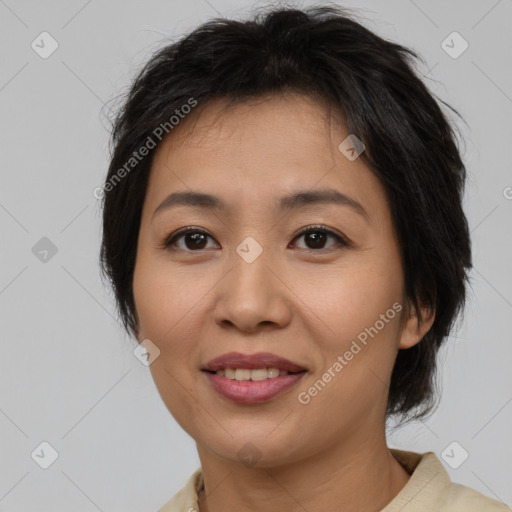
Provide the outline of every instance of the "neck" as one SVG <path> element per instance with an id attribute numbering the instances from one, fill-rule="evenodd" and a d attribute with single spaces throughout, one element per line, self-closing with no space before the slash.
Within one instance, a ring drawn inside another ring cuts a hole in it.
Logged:
<path id="1" fill-rule="evenodd" d="M 249 467 L 220 458 L 198 445 L 204 481 L 204 491 L 199 493 L 200 512 L 218 512 L 228 510 L 279 512 L 286 510 L 293 512 L 313 512 L 334 509 L 350 512 L 378 512 L 391 502 L 411 477 L 392 455 L 388 448 L 384 434 L 379 438 L 366 438 L 338 444 L 308 458 L 289 464 L 265 468 Z"/>

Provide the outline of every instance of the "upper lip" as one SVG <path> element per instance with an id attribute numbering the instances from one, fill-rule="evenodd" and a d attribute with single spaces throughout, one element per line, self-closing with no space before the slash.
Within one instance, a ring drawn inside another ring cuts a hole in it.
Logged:
<path id="1" fill-rule="evenodd" d="M 271 353 L 266 353 L 262 352 L 253 354 L 245 354 L 237 352 L 230 352 L 217 357 L 209 361 L 202 369 L 209 371 L 223 370 L 227 368 L 261 369 L 262 368 L 275 368 L 290 372 L 300 372 L 306 369 L 295 363 L 289 360 Z"/>

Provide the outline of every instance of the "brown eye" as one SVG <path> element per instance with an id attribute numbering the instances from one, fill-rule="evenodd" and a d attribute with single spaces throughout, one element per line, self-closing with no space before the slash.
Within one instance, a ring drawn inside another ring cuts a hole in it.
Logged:
<path id="1" fill-rule="evenodd" d="M 338 246 L 348 246 L 349 242 L 342 236 L 322 226 L 308 226 L 297 235 L 294 240 L 303 236 L 307 247 L 300 247 L 298 248 L 314 251 L 328 250 Z M 207 232 L 201 229 L 192 227 L 188 227 L 182 229 L 168 237 L 163 244 L 164 248 L 170 250 L 181 250 L 191 252 L 199 251 L 207 249 L 208 238 L 213 239 Z M 335 243 L 327 247 L 325 246 L 329 239 L 333 239 Z"/>
<path id="2" fill-rule="evenodd" d="M 306 245 L 305 249 L 312 250 L 320 250 L 329 249 L 338 245 L 347 246 L 348 244 L 347 240 L 330 230 L 321 226 L 311 226 L 302 230 L 296 237 L 296 238 L 304 237 Z M 325 247 L 326 242 L 330 238 L 334 239 L 336 243 L 329 247 Z"/>
<path id="3" fill-rule="evenodd" d="M 207 239 L 211 237 L 205 231 L 195 228 L 186 228 L 174 234 L 165 241 L 164 247 L 173 250 L 176 245 L 178 249 L 193 251 L 206 249 Z M 181 240 L 183 238 L 182 246 L 178 246 L 177 241 Z"/>

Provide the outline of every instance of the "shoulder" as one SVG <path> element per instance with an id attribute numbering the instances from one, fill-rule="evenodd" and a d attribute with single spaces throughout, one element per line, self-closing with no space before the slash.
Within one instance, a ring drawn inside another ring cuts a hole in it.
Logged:
<path id="1" fill-rule="evenodd" d="M 400 492 L 381 512 L 499 512 L 512 511 L 510 507 L 500 502 L 482 494 L 471 488 L 452 482 L 446 470 L 434 452 L 428 452 L 422 454 L 393 449 L 389 449 L 394 457 L 401 463 L 411 476 L 408 482 Z"/>
<path id="2" fill-rule="evenodd" d="M 392 449 L 390 451 L 411 475 L 408 482 L 400 492 L 381 512 L 511 512 L 512 508 L 473 489 L 451 481 L 447 472 L 438 457 L 432 452 L 422 454 Z M 198 495 L 203 485 L 203 478 L 202 469 L 200 466 L 189 478 L 184 487 L 156 512 L 199 512 Z"/>
<path id="3" fill-rule="evenodd" d="M 203 485 L 203 480 L 202 469 L 200 466 L 189 478 L 183 488 L 178 491 L 173 497 L 160 508 L 159 508 L 157 512 L 199 512 L 198 498 L 198 494 Z"/>
<path id="4" fill-rule="evenodd" d="M 449 487 L 440 512 L 464 511 L 471 512 L 500 512 L 511 511 L 512 509 L 506 505 L 482 494 L 471 488 L 455 483 L 451 483 Z"/>

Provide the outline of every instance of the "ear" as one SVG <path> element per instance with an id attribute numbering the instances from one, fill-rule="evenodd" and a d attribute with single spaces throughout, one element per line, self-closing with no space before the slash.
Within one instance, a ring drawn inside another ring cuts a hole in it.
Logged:
<path id="1" fill-rule="evenodd" d="M 410 303 L 407 309 L 403 314 L 407 316 L 403 321 L 403 328 L 400 337 L 399 349 L 408 349 L 419 343 L 432 326 L 435 318 L 435 311 L 433 308 L 426 306 L 420 306 L 419 313 L 420 317 L 418 317 L 418 312 Z"/>

